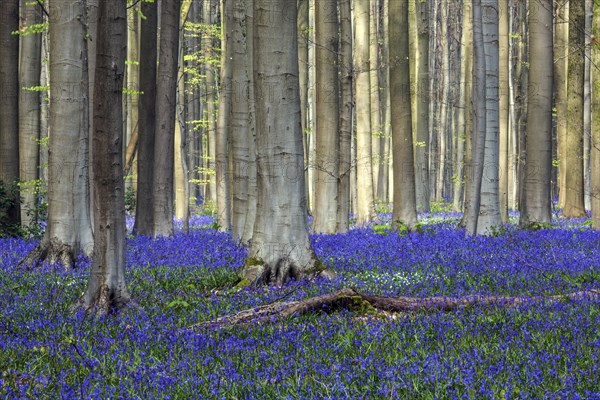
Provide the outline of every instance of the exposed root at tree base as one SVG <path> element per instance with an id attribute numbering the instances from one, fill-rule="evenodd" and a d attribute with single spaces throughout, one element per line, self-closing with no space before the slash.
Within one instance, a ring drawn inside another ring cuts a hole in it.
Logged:
<path id="1" fill-rule="evenodd" d="M 388 316 L 390 312 L 408 312 L 412 313 L 421 312 L 451 311 L 462 307 L 479 305 L 484 306 L 514 307 L 519 305 L 545 301 L 555 302 L 587 298 L 596 299 L 600 298 L 600 290 L 596 289 L 571 293 L 562 295 L 523 297 L 473 295 L 461 297 L 451 297 L 441 296 L 424 298 L 410 297 L 395 297 L 373 296 L 357 292 L 350 288 L 344 288 L 335 292 L 306 299 L 300 301 L 278 302 L 250 309 L 244 310 L 232 315 L 222 317 L 191 326 L 189 329 L 196 330 L 229 326 L 239 326 L 266 323 L 314 311 L 334 311 L 340 309 L 344 309 L 366 313 L 381 313 Z"/>
<path id="2" fill-rule="evenodd" d="M 66 271 L 73 268 L 74 254 L 72 247 L 62 242 L 55 238 L 49 239 L 44 237 L 36 247 L 19 263 L 19 267 L 29 269 L 34 268 L 46 261 L 50 264 L 55 264 L 60 261 Z"/>

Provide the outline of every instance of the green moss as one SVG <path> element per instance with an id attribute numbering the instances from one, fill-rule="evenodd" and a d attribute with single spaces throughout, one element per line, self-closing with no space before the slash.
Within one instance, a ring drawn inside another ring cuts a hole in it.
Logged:
<path id="1" fill-rule="evenodd" d="M 244 277 L 233 287 L 238 288 L 244 288 L 250 286 L 251 284 L 250 280 L 246 277 Z"/>
<path id="2" fill-rule="evenodd" d="M 246 265 L 249 266 L 261 266 L 265 264 L 265 263 L 262 259 L 258 258 L 254 258 L 248 257 L 245 262 Z"/>
<path id="3" fill-rule="evenodd" d="M 348 303 L 348 307 L 352 310 L 362 315 L 374 315 L 378 313 L 377 309 L 371 305 L 368 301 L 359 296 L 343 296 L 341 300 L 346 300 Z"/>

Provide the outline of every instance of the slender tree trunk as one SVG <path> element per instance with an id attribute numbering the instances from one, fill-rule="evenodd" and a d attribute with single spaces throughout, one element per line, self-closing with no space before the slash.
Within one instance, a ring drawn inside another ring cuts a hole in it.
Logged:
<path id="1" fill-rule="evenodd" d="M 141 2 L 141 11 L 145 18 L 141 20 L 140 34 L 141 38 L 140 45 L 140 100 L 137 167 L 138 173 L 136 211 L 136 218 L 133 232 L 142 235 L 153 235 L 153 186 L 156 112 L 156 98 L 157 46 L 157 25 L 158 17 L 157 2 Z"/>
<path id="2" fill-rule="evenodd" d="M 297 95 L 299 88 L 297 54 L 296 0 L 255 0 L 254 8 L 254 74 L 256 109 L 258 185 L 257 214 L 249 257 L 243 271 L 245 279 L 250 283 L 264 283 L 271 282 L 282 284 L 291 278 L 300 278 L 321 273 L 323 269 L 312 248 L 308 234 L 301 127 L 300 102 Z"/>
<path id="3" fill-rule="evenodd" d="M 449 72 L 449 62 L 448 27 L 449 22 L 448 17 L 448 4 L 447 0 L 442 0 L 440 7 L 440 28 L 441 34 L 438 40 L 441 56 L 441 66 L 440 79 L 437 84 L 441 87 L 440 99 L 438 108 L 437 125 L 438 145 L 437 149 L 438 165 L 435 178 L 436 183 L 435 200 L 439 202 L 443 201 L 447 151 L 448 116 L 449 90 L 450 85 Z"/>
<path id="4" fill-rule="evenodd" d="M 321 0 L 316 3 L 315 15 L 316 45 L 316 168 L 317 166 L 315 200 L 313 211 L 313 230 L 318 233 L 334 233 L 336 229 L 338 200 L 339 150 L 339 75 L 337 56 L 339 49 L 337 0 Z"/>
<path id="5" fill-rule="evenodd" d="M 125 307 L 131 298 L 125 282 L 125 261 L 126 239 L 123 169 L 123 155 L 122 90 L 125 65 L 127 36 L 126 21 L 126 3 L 101 2 L 98 19 L 97 51 L 94 94 L 96 98 L 94 110 L 93 154 L 92 159 L 95 165 L 93 177 L 94 193 L 95 242 L 92 265 L 86 291 L 81 300 L 81 306 L 88 310 L 96 307 L 105 313 Z"/>
<path id="6" fill-rule="evenodd" d="M 222 0 L 222 17 L 221 62 L 219 97 L 217 119 L 217 128 L 215 142 L 215 160 L 217 191 L 217 210 L 218 222 L 222 231 L 231 231 L 231 186 L 229 172 L 229 148 L 233 87 L 233 39 L 232 35 L 233 21 L 233 0 Z"/>
<path id="7" fill-rule="evenodd" d="M 591 162 L 591 170 L 592 174 L 591 179 L 591 199 L 592 221 L 595 229 L 600 229 L 600 68 L 600 3 L 595 2 L 593 12 L 593 36 L 594 40 L 592 44 L 592 125 Z"/>
<path id="8" fill-rule="evenodd" d="M 34 214 L 38 200 L 35 191 L 35 185 L 34 180 L 38 179 L 39 152 L 41 99 L 40 92 L 34 88 L 40 86 L 41 63 L 41 49 L 42 37 L 40 33 L 30 34 L 21 37 L 19 84 L 20 90 L 18 101 L 19 119 L 18 123 L 19 129 L 19 154 L 21 190 L 21 222 L 23 226 L 28 226 L 37 221 L 38 216 Z M 39 6 L 30 4 L 28 0 L 21 0 L 22 20 L 27 27 L 42 23 L 42 12 Z"/>
<path id="9" fill-rule="evenodd" d="M 430 208 L 429 171 L 429 163 L 430 93 L 429 87 L 430 83 L 429 64 L 429 32 L 430 28 L 429 13 L 430 1 L 416 1 L 417 27 L 418 34 L 417 39 L 417 65 L 416 70 L 417 75 L 416 92 L 417 96 L 415 162 L 417 210 L 421 212 L 429 212 Z"/>
<path id="10" fill-rule="evenodd" d="M 415 184 L 412 125 L 411 113 L 408 26 L 408 1 L 393 1 L 389 3 L 390 51 L 390 75 L 392 118 L 392 136 L 394 167 L 394 190 L 393 221 L 398 225 L 404 225 L 410 228 L 417 223 L 416 207 Z"/>
<path id="11" fill-rule="evenodd" d="M 206 111 L 204 117 L 206 125 L 206 139 L 207 143 L 206 150 L 206 160 L 207 174 L 205 178 L 208 182 L 206 186 L 205 197 L 205 202 L 208 201 L 211 206 L 216 206 L 217 193 L 215 172 L 216 172 L 215 160 L 216 150 L 216 121 L 215 96 L 217 91 L 215 79 L 215 70 L 213 66 L 212 60 L 215 56 L 212 36 L 205 32 L 203 38 L 204 55 L 208 61 L 205 65 L 205 99 Z M 209 26 L 213 26 L 213 0 L 208 0 L 203 3 L 203 23 Z"/>
<path id="12" fill-rule="evenodd" d="M 180 0 L 163 0 L 161 7 L 160 49 L 157 76 L 156 109 L 157 123 L 155 129 L 154 170 L 153 183 L 153 236 L 163 236 L 168 237 L 174 234 L 173 218 L 174 214 L 174 198 L 173 194 L 174 172 L 174 139 L 177 79 L 179 32 L 180 8 Z"/>
<path id="13" fill-rule="evenodd" d="M 345 232 L 349 230 L 350 196 L 350 186 L 351 164 L 352 160 L 351 155 L 351 147 L 353 123 L 352 124 L 353 110 L 353 95 L 352 88 L 353 84 L 352 41 L 351 0 L 341 0 L 339 4 L 340 24 L 340 55 L 339 59 L 340 69 L 340 96 L 339 151 L 338 196 L 337 223 L 336 232 Z"/>
<path id="14" fill-rule="evenodd" d="M 509 156 L 509 93 L 508 89 L 509 75 L 509 36 L 510 32 L 509 25 L 509 0 L 499 0 L 499 31 L 498 35 L 499 43 L 499 127 L 499 174 L 500 212 L 502 223 L 508 223 L 508 194 Z"/>
<path id="15" fill-rule="evenodd" d="M 565 202 L 563 212 L 564 217 L 585 217 L 584 198 L 583 144 L 584 100 L 583 96 L 584 80 L 585 34 L 584 25 L 585 17 L 583 0 L 579 2 L 571 2 L 569 8 L 569 56 L 568 75 L 567 124 L 566 151 L 567 162 L 565 172 L 566 187 Z"/>
<path id="16" fill-rule="evenodd" d="M 140 53 L 140 33 L 139 29 L 140 25 L 139 8 L 135 8 L 128 10 L 127 37 L 127 49 L 126 72 L 127 83 L 125 92 L 126 96 L 126 130 L 124 136 L 124 145 L 126 149 L 131 149 L 126 156 L 125 170 L 127 171 L 126 184 L 126 188 L 135 188 L 136 184 L 130 175 L 132 168 L 127 168 L 133 164 L 134 149 L 137 149 L 139 112 L 139 77 L 140 71 L 139 67 Z M 130 153 L 130 159 L 126 158 Z M 128 165 L 127 161 L 131 162 Z"/>
<path id="17" fill-rule="evenodd" d="M 564 210 L 566 191 L 566 176 L 567 156 L 566 151 L 567 129 L 567 77 L 569 57 L 569 49 L 568 45 L 569 35 L 569 1 L 565 0 L 555 0 L 556 13 L 554 33 L 554 93 L 556 113 L 557 145 L 557 149 L 559 165 L 558 168 L 559 192 L 558 207 Z"/>
<path id="18" fill-rule="evenodd" d="M 379 60 L 378 13 L 379 0 L 370 0 L 369 9 L 369 51 L 370 107 L 371 129 L 371 148 L 373 190 L 374 199 L 380 200 L 375 197 L 378 191 L 377 186 L 379 171 L 381 167 L 381 152 L 380 148 L 381 126 L 381 106 L 379 86 L 379 66 L 380 68 Z"/>
<path id="19" fill-rule="evenodd" d="M 520 226 L 526 227 L 536 224 L 551 222 L 551 179 L 552 157 L 552 140 L 553 72 L 552 23 L 553 13 L 551 0 L 535 0 L 535 13 L 529 13 L 529 29 L 530 39 L 529 50 L 530 70 L 536 72 L 531 75 L 528 92 L 526 152 L 527 156 L 525 165 L 524 194 L 525 201 L 520 213 Z"/>
<path id="20" fill-rule="evenodd" d="M 19 36 L 11 33 L 19 30 L 19 0 L 3 0 L 0 4 L 0 15 L 2 19 L 0 26 L 0 181 L 7 185 L 16 183 L 19 178 L 19 60 Z M 20 224 L 20 210 L 18 193 L 15 189 L 12 193 L 11 205 L 7 211 L 7 219 L 1 222 L 11 224 Z"/>
<path id="21" fill-rule="evenodd" d="M 483 21 L 483 34 L 484 40 L 486 96 L 485 100 L 486 122 L 484 167 L 481 189 L 481 200 L 477 228 L 477 234 L 490 234 L 493 228 L 502 225 L 499 207 L 499 85 L 499 66 L 498 21 L 496 17 L 498 13 L 498 0 L 482 0 L 481 4 Z"/>
<path id="22" fill-rule="evenodd" d="M 361 227 L 371 221 L 374 217 L 374 203 L 373 174 L 371 148 L 372 133 L 371 120 L 371 99 L 366 93 L 370 93 L 371 86 L 370 81 L 369 42 L 369 20 L 370 0 L 355 0 L 355 40 L 356 106 L 357 130 L 357 142 L 356 146 L 357 160 L 357 207 L 356 224 Z"/>

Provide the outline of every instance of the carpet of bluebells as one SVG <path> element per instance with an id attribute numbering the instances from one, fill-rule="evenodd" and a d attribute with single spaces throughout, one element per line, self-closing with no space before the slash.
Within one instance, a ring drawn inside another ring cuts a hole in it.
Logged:
<path id="1" fill-rule="evenodd" d="M 557 303 L 539 302 L 513 308 L 474 306 L 451 312 L 402 314 L 377 317 L 347 311 L 321 312 L 257 326 L 198 330 L 188 329 L 191 325 L 248 308 L 280 300 L 295 300 L 349 286 L 369 294 L 418 296 L 483 294 L 492 295 L 550 295 L 600 287 L 600 233 L 590 229 L 587 222 L 556 218 L 553 228 L 522 232 L 514 224 L 505 226 L 490 237 L 466 237 L 463 231 L 455 229 L 458 215 L 422 215 L 419 231 L 399 234 L 382 225 L 335 235 L 313 235 L 313 244 L 321 260 L 339 275 L 332 281 L 318 280 L 293 282 L 284 287 L 236 288 L 238 270 L 247 252 L 226 235 L 210 228 L 214 221 L 208 216 L 194 217 L 190 233 L 179 232 L 172 239 L 128 238 L 127 273 L 129 289 L 140 308 L 130 308 L 119 315 L 95 316 L 71 310 L 85 287 L 90 259 L 78 258 L 76 270 L 67 272 L 50 265 L 30 272 L 16 268 L 18 261 L 36 244 L 34 240 L 0 239 L 0 399 L 119 398 L 137 399 L 168 398 L 248 399 L 405 399 L 528 399 L 600 399 L 600 302 L 589 299 Z"/>

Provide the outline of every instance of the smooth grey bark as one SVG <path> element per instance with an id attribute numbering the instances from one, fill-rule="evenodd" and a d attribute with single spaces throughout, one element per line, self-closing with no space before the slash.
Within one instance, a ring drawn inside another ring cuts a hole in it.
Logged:
<path id="1" fill-rule="evenodd" d="M 484 170 L 484 161 L 486 134 L 486 61 L 484 50 L 484 45 L 482 19 L 481 0 L 474 0 L 472 10 L 473 32 L 473 82 L 472 109 L 473 131 L 471 143 L 471 178 L 468 201 L 468 205 L 465 223 L 466 231 L 468 235 L 476 235 L 478 232 L 478 222 L 481 199 L 482 178 Z"/>
<path id="2" fill-rule="evenodd" d="M 19 36 L 11 33 L 19 30 L 19 0 L 3 0 L 0 4 L 0 15 L 2 19 L 0 26 L 0 180 L 7 185 L 16 183 L 19 178 L 19 89 L 18 85 L 19 79 Z M 18 194 L 15 190 L 11 205 L 7 211 L 7 223 L 14 224 L 20 223 L 20 210 Z"/>
<path id="3" fill-rule="evenodd" d="M 84 2 L 77 0 L 53 0 L 49 6 L 49 35 L 50 59 L 49 68 L 50 94 L 48 180 L 48 219 L 44 238 L 28 255 L 20 264 L 29 268 L 45 260 L 54 263 L 60 260 L 65 268 L 70 268 L 75 256 L 82 252 L 87 255 L 91 255 L 94 243 L 90 210 L 90 185 L 88 167 L 89 163 L 88 78 L 85 54 L 87 45 L 85 26 L 81 21 L 87 21 L 87 10 Z M 72 12 L 65 13 L 64 9 Z"/>
<path id="4" fill-rule="evenodd" d="M 417 77 L 416 94 L 417 94 L 416 117 L 415 154 L 416 193 L 417 205 L 417 210 L 421 212 L 429 212 L 430 208 L 429 159 L 430 95 L 429 86 L 430 82 L 429 67 L 430 26 L 429 15 L 430 1 L 416 1 L 417 49 L 417 65 L 416 69 Z"/>
<path id="5" fill-rule="evenodd" d="M 316 52 L 315 62 L 316 76 L 316 116 L 315 120 L 316 134 L 316 176 L 315 199 L 312 209 L 313 218 L 313 231 L 317 233 L 334 233 L 336 229 L 338 200 L 339 149 L 339 73 L 337 57 L 339 50 L 337 0 L 320 0 L 316 3 L 315 16 L 315 30 Z"/>
<path id="6" fill-rule="evenodd" d="M 38 168 L 39 164 L 39 144 L 41 124 L 41 98 L 39 90 L 30 90 L 40 86 L 41 68 L 41 48 L 42 38 L 41 34 L 29 32 L 21 37 L 19 82 L 20 92 L 18 98 L 19 119 L 18 123 L 19 129 L 19 174 L 21 189 L 20 193 L 21 199 L 21 222 L 23 226 L 28 226 L 39 218 L 33 213 L 36 209 L 37 198 L 35 192 L 35 185 L 33 181 L 39 178 Z M 26 27 L 42 23 L 43 19 L 40 7 L 32 4 L 26 0 L 21 0 L 22 22 Z"/>
<path id="7" fill-rule="evenodd" d="M 499 0 L 499 22 L 498 26 L 499 52 L 499 155 L 499 199 L 501 219 L 503 223 L 508 223 L 508 194 L 509 188 L 508 184 L 509 166 L 509 93 L 508 89 L 509 79 L 509 36 L 510 32 L 509 25 L 509 0 Z M 551 36 L 550 43 L 553 40 Z"/>
<path id="8" fill-rule="evenodd" d="M 130 301 L 130 295 L 125 284 L 125 261 L 126 239 L 123 168 L 123 154 L 122 91 L 125 66 L 127 36 L 126 19 L 126 4 L 122 2 L 111 3 L 106 1 L 100 3 L 98 14 L 98 29 L 94 97 L 94 130 L 92 135 L 94 152 L 91 158 L 95 166 L 93 175 L 94 197 L 95 240 L 92 264 L 86 290 L 79 305 L 87 310 L 97 309 L 102 312 L 112 312 L 126 306 Z"/>
<path id="9" fill-rule="evenodd" d="M 303 139 L 305 174 L 305 179 L 308 184 L 309 180 L 309 135 L 310 125 L 309 110 L 308 106 L 309 102 L 309 73 L 310 69 L 309 64 L 309 39 L 311 32 L 310 23 L 309 0 L 298 0 L 297 4 L 298 8 L 298 52 L 299 74 L 301 116 Z M 309 185 L 306 185 L 308 204 L 311 204 Z"/>
<path id="10" fill-rule="evenodd" d="M 567 107 L 566 165 L 565 176 L 565 202 L 563 212 L 564 217 L 585 217 L 584 194 L 583 145 L 584 103 L 583 91 L 584 87 L 584 61 L 586 40 L 584 26 L 584 1 L 570 2 L 569 9 L 569 58 L 567 84 L 568 95 Z"/>
<path id="11" fill-rule="evenodd" d="M 600 64 L 600 3 L 594 2 L 592 32 L 595 39 L 592 45 L 592 62 L 594 66 L 592 69 L 592 127 L 591 150 L 591 201 L 592 221 L 595 229 L 600 229 L 600 72 L 599 68 Z"/>
<path id="12" fill-rule="evenodd" d="M 555 0 L 556 14 L 554 32 L 554 90 L 556 114 L 557 143 L 558 165 L 559 194 L 558 207 L 564 208 L 566 192 L 567 192 L 566 183 L 567 181 L 566 176 L 567 156 L 566 151 L 567 129 L 567 79 L 569 55 L 569 48 L 568 44 L 569 32 L 569 0 Z"/>
<path id="13" fill-rule="evenodd" d="M 357 199 L 356 226 L 363 226 L 370 222 L 375 216 L 374 207 L 374 200 L 372 154 L 371 97 L 366 93 L 371 93 L 369 52 L 370 45 L 369 22 L 370 0 L 355 0 L 354 9 L 355 15 L 355 62 L 356 96 L 355 94 L 357 127 L 356 134 L 356 153 Z"/>
<path id="14" fill-rule="evenodd" d="M 390 47 L 389 51 L 390 65 L 390 102 L 392 109 L 392 141 L 394 188 L 393 199 L 393 214 L 392 218 L 396 227 L 403 225 L 411 229 L 417 223 L 412 125 L 410 90 L 408 11 L 408 1 L 390 1 L 389 6 L 389 33 Z"/>
<path id="15" fill-rule="evenodd" d="M 297 54 L 297 19 L 296 0 L 255 0 L 254 5 L 254 74 L 257 144 L 257 182 L 258 186 L 257 213 L 249 256 L 242 274 L 248 283 L 273 283 L 282 284 L 291 278 L 300 278 L 321 273 L 323 269 L 312 248 L 309 238 L 307 221 L 300 108 Z"/>
<path id="16" fill-rule="evenodd" d="M 369 53 L 370 97 L 371 139 L 371 148 L 372 180 L 374 200 L 382 200 L 377 197 L 378 190 L 377 187 L 379 172 L 382 167 L 381 141 L 382 129 L 380 88 L 379 75 L 380 66 L 379 47 L 378 22 L 379 12 L 379 0 L 370 0 L 369 9 Z"/>
<path id="17" fill-rule="evenodd" d="M 341 0 L 339 4 L 340 32 L 340 54 L 339 58 L 340 68 L 340 86 L 339 159 L 338 198 L 337 221 L 336 232 L 347 232 L 349 228 L 350 198 L 350 178 L 352 167 L 352 150 L 351 150 L 353 122 L 353 80 L 354 74 L 352 60 L 353 55 L 352 38 L 351 0 Z"/>
<path id="18" fill-rule="evenodd" d="M 180 0 L 163 0 L 161 5 L 160 26 L 159 60 L 157 74 L 156 115 L 154 161 L 153 190 L 153 236 L 162 236 L 169 237 L 174 234 L 173 218 L 174 210 L 173 184 L 174 180 L 174 138 L 176 103 L 178 52 L 180 16 Z"/>
<path id="19" fill-rule="evenodd" d="M 137 171 L 138 171 L 137 194 L 134 234 L 153 235 L 153 187 L 156 111 L 156 95 L 157 47 L 158 11 L 156 2 L 141 2 L 141 11 L 145 18 L 141 20 L 140 34 L 141 38 L 140 50 L 140 96 Z"/>
<path id="20" fill-rule="evenodd" d="M 486 94 L 485 101 L 486 123 L 484 166 L 481 189 L 481 200 L 477 225 L 477 234 L 491 234 L 493 229 L 502 225 L 499 207 L 499 80 L 499 60 L 498 27 L 498 0 L 482 0 L 481 5 L 483 21 L 482 26 L 484 42 L 485 64 L 485 76 Z"/>
<path id="21" fill-rule="evenodd" d="M 530 70 L 536 72 L 531 74 L 528 92 L 526 152 L 527 157 L 523 184 L 524 202 L 520 215 L 520 225 L 527 228 L 533 224 L 546 224 L 551 222 L 551 179 L 552 157 L 552 117 L 553 95 L 553 62 L 552 29 L 552 0 L 537 0 L 528 17 L 529 27 L 529 48 Z"/>
<path id="22" fill-rule="evenodd" d="M 217 117 L 217 127 L 215 139 L 215 161 L 217 198 L 217 216 L 220 229 L 227 232 L 231 231 L 231 185 L 229 171 L 229 148 L 233 88 L 233 15 L 233 0 L 222 0 L 221 25 L 222 34 L 221 43 L 221 62 L 219 94 Z"/>
<path id="23" fill-rule="evenodd" d="M 137 151 L 139 114 L 139 100 L 140 96 L 139 92 L 140 56 L 140 10 L 137 6 L 127 11 L 127 49 L 126 72 L 126 90 L 125 94 L 126 98 L 126 110 L 124 139 L 123 144 L 126 151 L 124 168 L 126 176 L 126 188 L 137 189 L 137 184 L 131 175 L 135 175 L 134 166 L 134 158 Z"/>
<path id="24" fill-rule="evenodd" d="M 211 60 L 214 56 L 215 58 L 213 40 L 209 34 L 204 34 L 202 42 L 202 46 L 204 50 L 204 55 L 207 59 L 205 66 L 205 113 L 204 118 L 206 125 L 206 166 L 208 173 L 204 178 L 208 181 L 205 190 L 205 201 L 212 206 L 216 206 L 217 191 L 215 174 L 216 166 L 216 116 L 215 101 L 217 90 L 215 69 Z M 216 12 L 213 8 L 213 0 L 203 1 L 203 23 L 209 26 L 213 25 L 216 18 Z"/>

